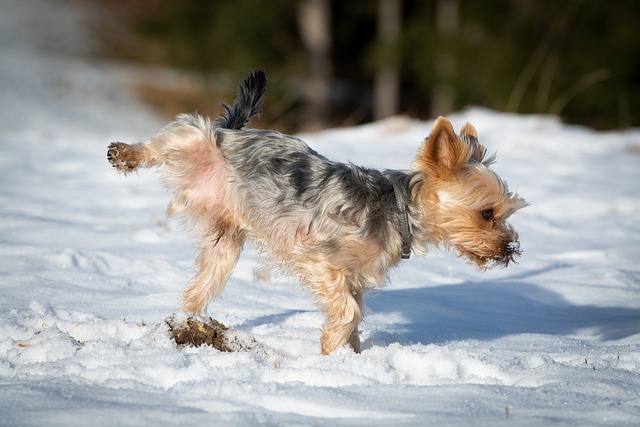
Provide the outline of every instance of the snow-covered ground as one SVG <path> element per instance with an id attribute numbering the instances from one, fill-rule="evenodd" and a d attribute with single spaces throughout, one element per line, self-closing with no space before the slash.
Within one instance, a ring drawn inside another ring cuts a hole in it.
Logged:
<path id="1" fill-rule="evenodd" d="M 176 348 L 162 323 L 176 308 L 181 291 L 193 272 L 193 247 L 179 224 L 163 217 L 168 198 L 152 170 L 124 178 L 113 171 L 106 160 L 106 145 L 113 140 L 133 142 L 158 130 L 162 123 L 126 93 L 126 86 L 141 70 L 81 59 L 81 52 L 69 48 L 83 43 L 81 3 L 58 0 L 2 0 L 0 6 L 0 287 L 0 425 L 52 426 L 254 425 L 589 425 L 640 426 L 640 130 L 601 133 L 562 124 L 554 117 L 508 115 L 474 108 L 450 117 L 458 129 L 467 120 L 477 126 L 481 141 L 499 156 L 495 169 L 532 205 L 513 216 L 525 252 L 518 265 L 481 274 L 451 254 L 440 252 L 403 262 L 387 287 L 368 296 L 362 355 L 344 349 L 322 357 L 319 342 L 322 319 L 306 290 L 288 278 L 261 279 L 254 273 L 261 265 L 254 248 L 247 247 L 222 297 L 209 305 L 209 313 L 223 323 L 252 335 L 268 352 L 221 353 L 211 348 Z M 383 168 L 406 168 L 433 123 L 396 118 L 370 125 L 303 136 L 315 149 L 330 157 Z"/>

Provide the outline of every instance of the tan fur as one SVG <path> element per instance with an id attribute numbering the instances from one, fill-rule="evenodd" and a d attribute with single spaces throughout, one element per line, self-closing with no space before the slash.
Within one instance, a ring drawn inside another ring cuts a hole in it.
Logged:
<path id="1" fill-rule="evenodd" d="M 434 244 L 443 244 L 456 250 L 482 269 L 486 268 L 487 261 L 503 253 L 506 245 L 517 241 L 518 235 L 506 222 L 507 218 L 520 208 L 527 206 L 526 202 L 515 194 L 508 192 L 507 185 L 487 166 L 494 161 L 494 157 L 486 159 L 486 149 L 478 143 L 476 129 L 469 122 L 463 126 L 459 138 L 455 133 L 449 121 L 441 117 L 436 121 L 433 132 L 421 147 L 414 163 L 414 168 L 421 171 L 426 177 L 423 184 L 417 188 L 416 198 L 422 207 L 419 211 L 423 213 L 423 223 Z M 495 213 L 491 221 L 484 220 L 479 212 L 489 208 Z M 472 137 L 471 144 L 460 139 L 464 137 Z"/>

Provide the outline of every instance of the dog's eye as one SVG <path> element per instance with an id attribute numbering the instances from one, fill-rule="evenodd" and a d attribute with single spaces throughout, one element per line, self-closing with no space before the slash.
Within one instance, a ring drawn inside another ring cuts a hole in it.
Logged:
<path id="1" fill-rule="evenodd" d="M 488 210 L 483 210 L 481 213 L 482 217 L 486 220 L 489 220 L 493 218 L 494 212 L 492 209 L 486 209 Z"/>

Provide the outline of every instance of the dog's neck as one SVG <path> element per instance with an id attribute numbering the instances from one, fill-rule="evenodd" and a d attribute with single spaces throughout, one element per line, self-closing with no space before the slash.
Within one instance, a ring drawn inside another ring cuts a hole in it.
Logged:
<path id="1" fill-rule="evenodd" d="M 404 200 L 401 193 L 401 189 L 397 183 L 393 181 L 393 187 L 398 210 L 398 213 L 395 218 L 396 225 L 400 233 L 402 241 L 401 259 L 409 259 L 411 254 L 411 229 L 409 219 L 409 215 L 407 203 Z"/>

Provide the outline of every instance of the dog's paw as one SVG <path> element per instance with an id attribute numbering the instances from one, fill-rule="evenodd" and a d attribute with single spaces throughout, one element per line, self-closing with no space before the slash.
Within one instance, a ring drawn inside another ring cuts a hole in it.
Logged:
<path id="1" fill-rule="evenodd" d="M 107 154 L 107 158 L 111 165 L 120 172 L 126 173 L 135 171 L 139 167 L 139 163 L 135 158 L 135 154 L 129 145 L 121 142 L 113 142 L 108 147 Z"/>

